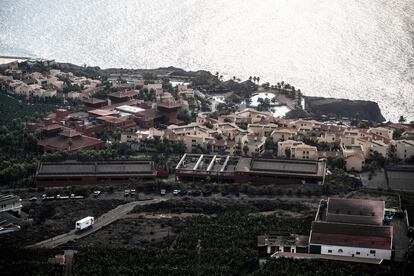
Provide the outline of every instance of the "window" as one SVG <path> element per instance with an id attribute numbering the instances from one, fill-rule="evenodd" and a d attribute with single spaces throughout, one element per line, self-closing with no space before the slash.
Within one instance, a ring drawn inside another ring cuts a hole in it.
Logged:
<path id="1" fill-rule="evenodd" d="M 343 253 L 343 250 L 342 249 L 338 249 L 338 253 Z"/>
<path id="2" fill-rule="evenodd" d="M 332 253 L 332 250 L 328 250 L 328 253 Z"/>
<path id="3" fill-rule="evenodd" d="M 376 252 L 375 250 L 374 250 L 370 250 L 370 254 L 374 254 L 375 256 Z"/>
<path id="4" fill-rule="evenodd" d="M 360 255 L 360 252 L 356 252 L 356 255 Z"/>

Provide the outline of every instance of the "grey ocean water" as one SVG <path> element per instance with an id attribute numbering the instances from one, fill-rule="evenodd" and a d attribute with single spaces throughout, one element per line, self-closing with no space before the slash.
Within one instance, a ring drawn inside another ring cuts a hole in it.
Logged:
<path id="1" fill-rule="evenodd" d="M 138 1 L 130 0 L 114 1 L 92 0 L 85 1 L 77 0 L 0 0 L 0 54 L 21 54 L 48 58 L 79 64 L 97 65 L 102 67 L 147 68 L 172 65 L 192 70 L 205 69 L 225 75 L 245 78 L 251 75 L 258 75 L 263 80 L 274 82 L 283 80 L 291 83 L 308 95 L 330 96 L 343 98 L 372 100 L 378 102 L 386 118 L 396 120 L 402 114 L 414 121 L 414 0 L 251 0 L 153 0 Z"/>

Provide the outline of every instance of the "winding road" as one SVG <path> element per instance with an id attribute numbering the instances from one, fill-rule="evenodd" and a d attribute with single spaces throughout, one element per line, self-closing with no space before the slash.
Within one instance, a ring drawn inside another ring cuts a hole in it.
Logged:
<path id="1" fill-rule="evenodd" d="M 87 236 L 93 233 L 123 217 L 131 211 L 138 205 L 144 205 L 161 202 L 166 199 L 151 199 L 153 200 L 139 201 L 135 201 L 124 204 L 117 207 L 104 214 L 100 217 L 95 220 L 93 227 L 89 229 L 82 232 L 78 232 L 74 229 L 64 234 L 27 246 L 27 248 L 54 248 L 67 243 L 67 242 L 76 240 Z"/>

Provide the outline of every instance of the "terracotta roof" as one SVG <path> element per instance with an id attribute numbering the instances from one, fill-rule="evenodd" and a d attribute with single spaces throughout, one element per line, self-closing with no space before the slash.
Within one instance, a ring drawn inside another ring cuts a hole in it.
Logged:
<path id="1" fill-rule="evenodd" d="M 42 127 L 42 131 L 43 130 L 47 131 L 60 129 L 63 127 L 59 125 L 54 123 L 55 124 L 49 124 Z"/>
<path id="2" fill-rule="evenodd" d="M 103 145 L 105 142 L 98 139 L 82 135 L 81 135 L 72 140 L 72 143 L 70 149 L 71 151 L 78 150 L 83 148 L 94 147 L 99 145 Z M 56 137 L 47 138 L 42 140 L 38 142 L 38 145 L 43 147 L 46 148 L 51 148 L 57 150 L 68 150 L 69 148 L 68 138 L 61 136 L 54 136 Z"/>
<path id="3" fill-rule="evenodd" d="M 392 249 L 392 242 L 393 228 L 390 226 L 383 226 L 361 225 L 326 222 L 318 222 L 314 221 L 312 224 L 310 243 L 315 244 L 319 244 L 343 246 L 353 247 L 372 248 L 388 250 Z"/>
<path id="4" fill-rule="evenodd" d="M 127 122 L 127 124 L 122 126 L 124 128 L 135 127 L 136 125 L 134 121 L 128 116 L 120 117 L 108 116 L 104 116 L 102 117 L 97 117 L 97 120 L 100 120 L 108 123 L 117 124 L 125 122 Z"/>
<path id="5" fill-rule="evenodd" d="M 106 101 L 101 99 L 94 98 L 90 98 L 83 101 L 85 103 L 91 104 L 95 104 L 106 103 Z"/>
<path id="6" fill-rule="evenodd" d="M 160 118 L 162 116 L 159 112 L 158 110 L 152 108 L 144 111 L 141 111 L 135 114 L 135 117 L 139 118 L 144 121 L 152 120 L 156 118 Z"/>
<path id="7" fill-rule="evenodd" d="M 70 138 L 77 137 L 81 135 L 81 133 L 75 130 L 69 128 L 65 128 L 60 134 L 59 132 L 59 135 L 65 137 Z"/>
<path id="8" fill-rule="evenodd" d="M 120 98 L 127 98 L 137 96 L 139 93 L 133 90 L 128 90 L 130 91 L 121 91 L 115 92 L 108 94 L 109 97 Z"/>

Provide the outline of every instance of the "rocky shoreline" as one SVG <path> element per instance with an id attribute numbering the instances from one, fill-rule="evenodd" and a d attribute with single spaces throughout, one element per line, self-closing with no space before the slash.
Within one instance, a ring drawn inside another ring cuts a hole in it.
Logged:
<path id="1" fill-rule="evenodd" d="M 210 72 L 204 70 L 194 71 L 187 71 L 180 68 L 172 67 L 167 67 L 152 69 L 134 69 L 114 68 L 102 69 L 97 66 L 92 67 L 88 66 L 81 66 L 69 63 L 55 63 L 52 67 L 67 72 L 71 72 L 77 75 L 81 75 L 92 78 L 106 78 L 114 74 L 125 75 L 129 74 L 152 75 L 160 76 L 168 78 L 190 81 L 207 93 L 221 93 L 233 91 L 233 98 L 240 101 L 257 89 L 259 86 L 251 81 L 237 82 L 232 80 L 226 81 L 220 81 L 218 77 Z M 304 96 L 306 104 L 304 109 L 295 109 L 287 114 L 287 118 L 345 118 L 370 121 L 378 123 L 386 121 L 377 103 L 372 101 L 355 100 L 319 97 Z"/>

